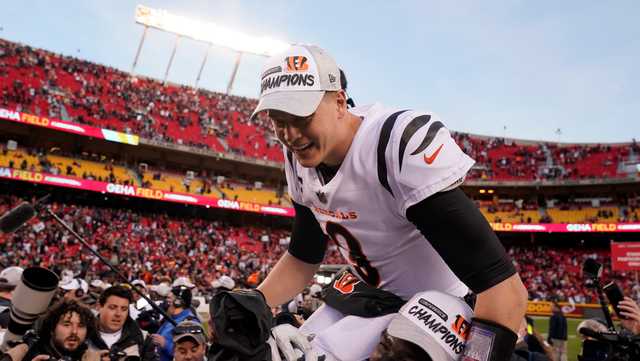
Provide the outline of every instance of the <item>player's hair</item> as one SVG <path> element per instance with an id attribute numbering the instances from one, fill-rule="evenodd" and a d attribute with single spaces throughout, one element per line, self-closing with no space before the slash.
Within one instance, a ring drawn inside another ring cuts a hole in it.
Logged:
<path id="1" fill-rule="evenodd" d="M 343 70 L 341 69 L 339 69 L 340 75 L 340 83 L 341 89 L 346 91 L 347 89 L 347 85 L 348 85 L 346 76 Z"/>
<path id="2" fill-rule="evenodd" d="M 348 84 L 345 72 L 341 69 L 339 69 L 340 75 L 340 85 L 342 90 L 346 92 L 348 95 L 347 90 Z M 355 103 L 353 99 L 347 95 L 347 104 L 349 108 L 355 107 Z"/>
<path id="3" fill-rule="evenodd" d="M 108 288 L 101 293 L 99 300 L 99 305 L 104 306 L 107 301 L 108 297 L 114 296 L 126 299 L 131 303 L 133 302 L 133 297 L 131 291 L 125 287 L 120 285 L 116 285 Z"/>
<path id="4" fill-rule="evenodd" d="M 386 351 L 375 361 L 396 361 L 400 360 L 405 361 L 432 361 L 432 359 L 427 352 L 417 345 L 411 342 L 385 334 L 382 338 L 384 343 L 384 338 L 389 338 L 393 340 L 393 342 L 387 344 Z"/>

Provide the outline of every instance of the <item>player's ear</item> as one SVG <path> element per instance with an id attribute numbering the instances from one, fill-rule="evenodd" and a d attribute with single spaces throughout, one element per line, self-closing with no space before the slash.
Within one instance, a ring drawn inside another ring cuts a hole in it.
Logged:
<path id="1" fill-rule="evenodd" d="M 338 114 L 338 118 L 341 119 L 347 116 L 347 96 L 345 91 L 344 90 L 340 90 L 336 92 L 335 97 L 336 97 L 335 102 Z"/>

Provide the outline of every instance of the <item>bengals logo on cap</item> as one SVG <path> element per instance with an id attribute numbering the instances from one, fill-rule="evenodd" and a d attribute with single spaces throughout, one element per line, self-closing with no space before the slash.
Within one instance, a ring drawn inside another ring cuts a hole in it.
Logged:
<path id="1" fill-rule="evenodd" d="M 308 70 L 309 66 L 308 59 L 304 56 L 290 56 L 286 58 L 286 61 L 287 71 L 292 72 L 300 72 Z"/>

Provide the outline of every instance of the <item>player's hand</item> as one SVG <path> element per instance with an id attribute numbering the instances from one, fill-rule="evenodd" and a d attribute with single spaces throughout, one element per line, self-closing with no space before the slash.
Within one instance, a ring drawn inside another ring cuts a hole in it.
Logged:
<path id="1" fill-rule="evenodd" d="M 296 361 L 298 358 L 295 349 L 300 350 L 304 355 L 304 361 L 316 361 L 318 357 L 307 338 L 303 333 L 293 326 L 288 324 L 283 324 L 272 328 L 271 333 L 276 342 L 278 348 L 283 355 L 286 361 Z"/>
<path id="2" fill-rule="evenodd" d="M 626 329 L 630 331 L 636 335 L 640 335 L 640 308 L 637 303 L 628 297 L 624 297 L 624 298 L 618 305 L 620 311 L 620 315 L 625 317 L 628 319 L 621 319 L 621 325 Z"/>

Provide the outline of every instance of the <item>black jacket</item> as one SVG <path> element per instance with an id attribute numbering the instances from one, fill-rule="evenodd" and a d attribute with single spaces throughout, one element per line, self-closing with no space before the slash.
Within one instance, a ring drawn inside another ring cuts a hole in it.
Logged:
<path id="1" fill-rule="evenodd" d="M 64 357 L 68 359 L 75 361 L 80 361 L 85 352 L 89 349 L 86 342 L 81 345 L 74 351 L 70 353 L 60 350 L 53 345 L 53 340 L 48 337 L 47 338 L 38 340 L 27 352 L 25 356 L 21 361 L 31 361 L 35 357 L 39 355 L 48 355 L 57 360 L 60 360 Z"/>
<path id="2" fill-rule="evenodd" d="M 110 350 L 111 354 L 123 353 L 127 356 L 135 356 L 139 357 L 144 361 L 159 361 L 159 355 L 154 345 L 149 337 L 145 338 L 141 330 L 135 321 L 128 317 L 123 327 L 120 339 L 109 349 L 107 345 L 100 336 L 99 333 L 90 338 L 90 346 L 92 349 L 103 350 Z"/>
<path id="3" fill-rule="evenodd" d="M 567 328 L 567 321 L 565 317 L 562 313 L 555 313 L 550 317 L 549 328 L 549 339 L 567 340 L 568 331 Z"/>

